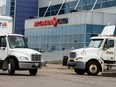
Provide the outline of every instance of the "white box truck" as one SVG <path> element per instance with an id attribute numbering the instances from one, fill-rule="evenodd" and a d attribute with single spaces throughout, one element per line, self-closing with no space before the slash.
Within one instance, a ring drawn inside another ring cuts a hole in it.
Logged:
<path id="1" fill-rule="evenodd" d="M 0 69 L 2 69 L 4 71 L 8 70 L 8 72 L 10 75 L 14 75 L 15 74 L 15 70 L 29 70 L 30 75 L 36 75 L 39 67 L 40 69 L 42 65 L 41 59 L 42 61 L 41 57 L 41 53 L 34 50 L 28 48 L 27 41 L 25 37 L 23 35 L 15 34 L 11 33 L 13 32 L 13 22 L 11 17 L 4 16 L 0 16 Z"/>
<path id="2" fill-rule="evenodd" d="M 97 75 L 100 71 L 102 72 L 106 69 L 110 69 L 111 67 L 116 66 L 116 37 L 113 35 L 115 31 L 115 26 L 113 25 L 109 25 L 111 26 L 105 26 L 101 34 L 102 35 L 95 36 L 97 37 L 93 37 L 92 36 L 91 41 L 88 47 L 79 49 L 72 50 L 70 53 L 70 56 L 68 60 L 68 67 L 70 68 L 74 68 L 74 70 L 76 73 L 81 75 L 85 73 L 85 72 L 89 75 Z"/>

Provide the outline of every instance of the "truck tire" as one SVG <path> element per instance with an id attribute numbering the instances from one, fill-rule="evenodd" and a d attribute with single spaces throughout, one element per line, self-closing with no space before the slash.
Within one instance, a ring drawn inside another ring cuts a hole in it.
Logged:
<path id="1" fill-rule="evenodd" d="M 15 61 L 12 59 L 10 59 L 8 65 L 8 71 L 9 75 L 14 75 L 15 73 Z"/>
<path id="2" fill-rule="evenodd" d="M 94 75 L 94 76 L 98 74 L 100 70 L 100 67 L 98 63 L 94 61 L 91 61 L 87 63 L 86 71 L 88 75 Z"/>
<path id="3" fill-rule="evenodd" d="M 84 69 L 74 69 L 74 70 L 77 74 L 82 75 L 86 72 L 85 71 Z"/>
<path id="4" fill-rule="evenodd" d="M 39 69 L 30 69 L 29 72 L 31 76 L 35 76 L 37 74 L 37 70 Z"/>

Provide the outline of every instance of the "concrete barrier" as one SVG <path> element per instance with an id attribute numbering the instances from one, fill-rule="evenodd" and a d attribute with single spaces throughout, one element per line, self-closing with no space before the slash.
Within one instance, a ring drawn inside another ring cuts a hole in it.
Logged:
<path id="1" fill-rule="evenodd" d="M 69 56 L 71 50 L 61 50 L 63 51 L 58 51 L 46 52 L 42 53 L 42 57 L 44 60 L 49 62 L 54 61 L 62 61 L 63 60 L 63 56 Z"/>

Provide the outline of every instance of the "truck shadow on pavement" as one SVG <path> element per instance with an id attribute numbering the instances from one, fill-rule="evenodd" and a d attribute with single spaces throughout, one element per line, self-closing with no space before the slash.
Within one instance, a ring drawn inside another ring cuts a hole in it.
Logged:
<path id="1" fill-rule="evenodd" d="M 7 73 L 0 73 L 0 76 L 5 76 L 3 75 L 8 76 L 31 76 L 28 74 L 20 74 L 10 75 Z"/>
<path id="2" fill-rule="evenodd" d="M 76 74 L 76 73 L 72 71 L 73 72 L 64 72 L 64 74 L 76 76 L 82 76 L 95 77 L 103 77 L 103 75 L 99 74 L 95 76 L 93 75 L 89 75 L 86 73 L 82 75 Z"/>
<path id="3" fill-rule="evenodd" d="M 26 76 L 24 77 L 29 76 L 33 76 L 27 73 L 17 73 L 13 75 L 9 75 L 8 73 L 0 72 L 0 76 L 24 76 L 22 77 Z M 39 77 L 43 76 L 42 77 L 46 75 L 42 75 L 38 74 L 32 77 L 34 77 L 41 76 Z"/>

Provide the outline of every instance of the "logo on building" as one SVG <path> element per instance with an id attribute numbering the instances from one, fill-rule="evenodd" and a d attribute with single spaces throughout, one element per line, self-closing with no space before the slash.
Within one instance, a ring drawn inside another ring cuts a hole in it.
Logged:
<path id="1" fill-rule="evenodd" d="M 52 18 L 54 19 L 48 20 L 37 21 L 34 23 L 34 27 L 45 26 L 53 25 L 55 27 L 59 24 L 67 24 L 68 22 L 68 18 L 59 18 L 59 19 L 56 17 Z"/>
<path id="2" fill-rule="evenodd" d="M 0 27 L 2 28 L 6 28 L 7 27 L 7 23 L 5 22 L 0 22 Z"/>

